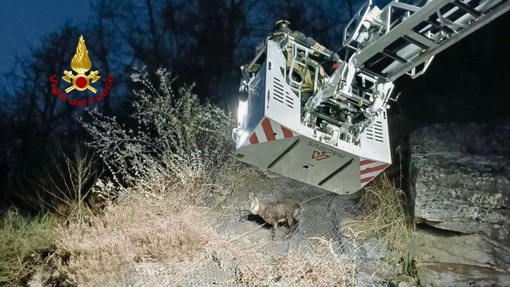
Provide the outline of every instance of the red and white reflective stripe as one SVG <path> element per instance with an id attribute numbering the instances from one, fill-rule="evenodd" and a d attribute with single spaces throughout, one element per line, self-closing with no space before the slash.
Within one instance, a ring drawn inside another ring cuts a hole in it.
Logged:
<path id="1" fill-rule="evenodd" d="M 364 186 L 385 169 L 389 166 L 387 163 L 380 162 L 367 159 L 360 158 L 360 175 L 361 187 L 363 187 Z"/>
<path id="2" fill-rule="evenodd" d="M 255 144 L 264 142 L 268 142 L 276 140 L 289 138 L 294 136 L 294 132 L 279 124 L 266 118 L 264 118 L 261 123 L 254 130 L 248 139 L 248 144 Z"/>

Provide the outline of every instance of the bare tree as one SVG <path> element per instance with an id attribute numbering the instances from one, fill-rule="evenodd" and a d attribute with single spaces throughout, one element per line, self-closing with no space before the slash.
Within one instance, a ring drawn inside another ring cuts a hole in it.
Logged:
<path id="1" fill-rule="evenodd" d="M 160 1 L 156 0 L 136 1 L 128 1 L 108 0 L 109 5 L 112 9 L 107 19 L 129 46 L 136 63 L 145 65 L 149 71 L 154 71 L 161 66 L 171 69 L 178 77 L 179 82 L 195 82 L 198 94 L 203 98 L 218 100 L 226 95 L 234 94 L 237 79 L 238 67 L 245 61 L 248 53 L 240 52 L 241 43 L 250 37 L 253 33 L 254 16 L 261 5 L 260 1 L 252 0 L 213 0 L 209 1 L 199 0 L 190 1 L 178 0 Z"/>
<path id="2" fill-rule="evenodd" d="M 128 88 L 130 69 L 133 63 L 133 59 L 130 49 L 126 48 L 124 37 L 120 36 L 118 31 L 111 23 L 112 12 L 115 11 L 114 1 L 104 0 L 91 1 L 91 7 L 95 14 L 87 24 L 87 47 L 94 66 L 105 80 L 109 73 L 114 76 L 114 88 L 110 90 L 108 96 L 103 98 L 101 101 L 95 104 L 103 108 L 105 114 L 113 114 L 113 107 L 126 100 L 126 94 L 129 94 Z"/>
<path id="3" fill-rule="evenodd" d="M 30 130 L 37 130 L 45 138 L 49 137 L 55 130 L 66 128 L 62 121 L 68 121 L 75 108 L 66 104 L 52 93 L 52 88 L 49 82 L 49 77 L 54 74 L 59 74 L 64 70 L 69 69 L 70 63 L 76 48 L 77 35 L 81 34 L 76 28 L 71 26 L 66 26 L 59 31 L 54 33 L 42 39 L 42 47 L 32 50 L 31 58 L 17 59 L 17 66 L 13 74 L 13 82 L 16 83 L 15 90 L 11 96 L 11 100 L 15 105 L 14 110 L 17 116 L 18 123 Z M 59 84 L 62 79 L 57 76 L 56 78 Z"/>

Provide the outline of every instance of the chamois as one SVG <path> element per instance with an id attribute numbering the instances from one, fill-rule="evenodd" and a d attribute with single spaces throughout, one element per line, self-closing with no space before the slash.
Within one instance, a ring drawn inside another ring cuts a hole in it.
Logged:
<path id="1" fill-rule="evenodd" d="M 296 199 L 286 198 L 275 202 L 271 202 L 264 204 L 259 202 L 258 198 L 254 197 L 250 191 L 249 197 L 251 202 L 250 212 L 254 215 L 259 215 L 264 221 L 272 226 L 272 238 L 274 239 L 276 228 L 279 222 L 286 222 L 289 228 L 288 235 L 287 233 L 286 239 L 289 237 L 294 228 L 295 223 L 297 222 L 296 217 L 300 210 L 300 205 Z"/>

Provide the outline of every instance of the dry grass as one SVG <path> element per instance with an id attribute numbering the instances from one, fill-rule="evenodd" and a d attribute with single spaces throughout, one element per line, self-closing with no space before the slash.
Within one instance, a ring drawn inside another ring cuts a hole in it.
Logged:
<path id="1" fill-rule="evenodd" d="M 125 274 L 139 263 L 148 262 L 174 263 L 192 260 L 203 248 L 206 244 L 217 236 L 214 230 L 206 224 L 206 215 L 203 210 L 197 207 L 184 208 L 178 211 L 168 207 L 164 199 L 157 203 L 139 199 L 130 199 L 120 205 L 114 206 L 108 206 L 102 215 L 92 217 L 89 222 L 72 222 L 65 226 L 60 226 L 57 230 L 57 245 L 59 256 L 62 260 L 57 263 L 57 267 L 64 275 L 69 283 L 81 286 L 111 286 L 123 278 Z"/>
<path id="2" fill-rule="evenodd" d="M 386 259 L 386 263 L 391 265 L 402 264 L 403 271 L 407 271 L 412 263 L 412 248 L 411 243 L 412 233 L 412 229 L 409 223 L 409 218 L 404 207 L 404 194 L 402 190 L 396 188 L 387 177 L 384 173 L 376 179 L 371 185 L 366 188 L 365 193 L 362 198 L 362 202 L 364 211 L 359 219 L 345 224 L 342 229 L 350 231 L 351 236 L 357 239 L 362 239 L 370 237 L 383 240 L 386 246 L 389 251 L 389 255 Z"/>
<path id="3" fill-rule="evenodd" d="M 13 286 L 20 285 L 27 281 L 35 265 L 40 264 L 43 260 L 41 253 L 49 253 L 53 246 L 54 235 L 52 222 L 48 216 L 31 217 L 27 217 L 20 214 L 15 210 L 10 210 L 4 216 L 0 228 L 0 286 Z"/>

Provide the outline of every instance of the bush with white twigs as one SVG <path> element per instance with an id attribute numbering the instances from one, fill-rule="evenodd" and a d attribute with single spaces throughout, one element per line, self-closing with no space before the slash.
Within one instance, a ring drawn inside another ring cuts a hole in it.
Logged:
<path id="1" fill-rule="evenodd" d="M 236 122 L 231 114 L 210 103 L 201 103 L 191 86 L 176 88 L 172 75 L 164 69 L 159 69 L 156 73 L 157 81 L 151 81 L 147 73 L 140 72 L 134 73 L 131 77 L 135 85 L 141 88 L 134 90 L 133 113 L 123 124 L 115 117 L 108 117 L 95 110 L 89 111 L 93 121 L 82 123 L 94 139 L 89 145 L 95 148 L 103 160 L 120 192 L 124 192 L 134 187 L 152 195 L 171 190 L 178 190 L 185 193 L 193 192 L 188 199 L 195 201 L 199 192 L 204 190 L 200 187 L 212 185 L 225 164 L 231 160 L 234 143 L 229 135 Z"/>

